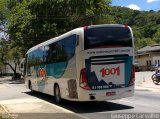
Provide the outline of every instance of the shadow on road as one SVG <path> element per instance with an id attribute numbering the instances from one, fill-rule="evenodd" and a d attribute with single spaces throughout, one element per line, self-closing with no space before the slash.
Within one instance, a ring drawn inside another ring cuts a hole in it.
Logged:
<path id="1" fill-rule="evenodd" d="M 78 102 L 72 101 L 62 100 L 62 103 L 58 104 L 55 102 L 54 101 L 54 97 L 49 95 L 43 94 L 38 92 L 34 92 L 33 94 L 30 92 L 26 92 L 26 94 L 31 95 L 33 96 L 41 99 L 56 105 L 64 108 L 74 112 L 77 113 L 90 113 L 99 112 L 110 111 L 123 110 L 135 108 L 130 106 L 111 102 L 107 101 L 109 102 L 104 101 L 100 102 Z"/>

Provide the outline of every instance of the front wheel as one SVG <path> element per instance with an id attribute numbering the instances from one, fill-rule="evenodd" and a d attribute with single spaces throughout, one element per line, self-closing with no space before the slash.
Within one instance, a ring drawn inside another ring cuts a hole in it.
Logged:
<path id="1" fill-rule="evenodd" d="M 154 83 L 157 79 L 156 74 L 153 74 L 151 78 L 152 78 L 152 79 Z"/>
<path id="2" fill-rule="evenodd" d="M 156 80 L 152 82 L 155 84 L 158 85 L 159 81 L 158 83 Z"/>
<path id="3" fill-rule="evenodd" d="M 156 80 L 152 81 L 154 82 L 154 84 L 158 85 L 160 81 L 160 79 L 156 77 Z"/>
<path id="4" fill-rule="evenodd" d="M 55 85 L 54 90 L 54 94 L 55 100 L 58 104 L 59 103 L 61 102 L 61 98 L 60 89 L 58 85 Z"/>

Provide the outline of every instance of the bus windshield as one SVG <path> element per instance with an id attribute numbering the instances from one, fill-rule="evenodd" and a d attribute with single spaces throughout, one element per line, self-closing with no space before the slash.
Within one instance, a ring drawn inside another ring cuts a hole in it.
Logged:
<path id="1" fill-rule="evenodd" d="M 84 49 L 98 48 L 103 47 L 132 47 L 132 38 L 130 30 L 128 27 L 112 26 L 108 26 L 106 27 L 98 27 L 88 28 L 84 30 L 84 40 L 85 44 L 84 45 Z"/>

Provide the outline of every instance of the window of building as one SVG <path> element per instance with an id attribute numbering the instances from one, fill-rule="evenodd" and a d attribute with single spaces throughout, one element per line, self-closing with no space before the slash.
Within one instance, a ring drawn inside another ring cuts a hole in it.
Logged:
<path id="1" fill-rule="evenodd" d="M 155 60 L 155 64 L 157 64 L 157 60 Z"/>
<path id="2" fill-rule="evenodd" d="M 149 60 L 149 66 L 151 66 L 151 60 Z"/>
<path id="3" fill-rule="evenodd" d="M 148 67 L 149 65 L 149 63 L 147 59 L 146 63 Z"/>

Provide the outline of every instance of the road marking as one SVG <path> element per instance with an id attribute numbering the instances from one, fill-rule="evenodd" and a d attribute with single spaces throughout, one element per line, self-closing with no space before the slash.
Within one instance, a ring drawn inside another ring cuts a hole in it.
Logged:
<path id="1" fill-rule="evenodd" d="M 146 91 L 159 92 L 160 89 L 151 87 L 137 87 L 136 86 L 135 91 L 140 91 L 138 90 L 142 91 Z"/>
<path id="2" fill-rule="evenodd" d="M 133 104 L 135 102 L 128 101 L 130 100 L 118 99 L 120 100 L 116 100 L 122 102 L 129 103 Z"/>

